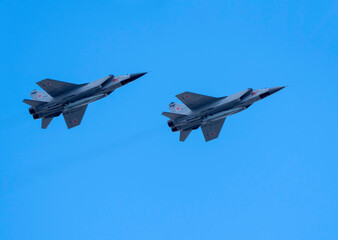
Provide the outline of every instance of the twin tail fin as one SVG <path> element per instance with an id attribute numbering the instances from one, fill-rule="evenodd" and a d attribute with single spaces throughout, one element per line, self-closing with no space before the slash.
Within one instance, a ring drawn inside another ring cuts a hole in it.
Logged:
<path id="1" fill-rule="evenodd" d="M 43 91 L 38 90 L 34 90 L 30 93 L 32 100 L 34 100 L 48 102 L 50 102 L 52 99 L 52 97 L 47 93 Z"/>
<path id="2" fill-rule="evenodd" d="M 186 105 L 173 102 L 169 104 L 169 108 L 170 112 L 175 113 L 181 114 L 188 115 L 191 111 Z"/>

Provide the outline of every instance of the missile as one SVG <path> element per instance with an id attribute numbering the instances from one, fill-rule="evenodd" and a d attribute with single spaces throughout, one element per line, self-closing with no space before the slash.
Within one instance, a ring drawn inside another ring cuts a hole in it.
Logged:
<path id="1" fill-rule="evenodd" d="M 239 112 L 246 109 L 244 108 L 246 107 L 239 107 L 241 108 L 237 108 L 221 112 L 211 115 L 207 116 L 204 120 L 203 118 L 203 123 L 205 123 L 211 121 L 216 121 L 220 119 L 224 118 Z"/>
<path id="2" fill-rule="evenodd" d="M 99 94 L 101 95 L 97 95 L 90 97 L 78 100 L 78 101 L 73 102 L 66 105 L 65 104 L 64 110 L 68 110 L 69 109 L 78 107 L 83 106 L 100 99 L 108 95 L 106 94 Z"/>

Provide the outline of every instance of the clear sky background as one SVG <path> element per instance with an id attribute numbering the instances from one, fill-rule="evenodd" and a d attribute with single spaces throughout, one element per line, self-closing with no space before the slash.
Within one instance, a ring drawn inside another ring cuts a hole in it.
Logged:
<path id="1" fill-rule="evenodd" d="M 304 0 L 296 1 L 183 0 L 159 1 L 126 0 L 122 1 L 27 1 L 1 0 L 0 5 L 1 48 L 0 67 L 1 90 L 0 139 L 1 156 L 0 165 L 0 240 L 91 239 L 99 240 L 124 239 L 268 239 L 338 239 L 338 152 L 337 148 L 338 102 L 338 2 L 333 0 L 315 1 Z M 110 74 L 124 74 L 152 71 L 138 80 L 118 90 L 108 97 L 89 106 L 80 127 L 68 130 L 62 117 L 54 119 L 47 130 L 40 129 L 40 120 L 33 120 L 22 100 L 28 98 L 31 89 L 39 89 L 35 82 L 47 78 L 77 83 L 92 81 Z M 219 139 L 206 143 L 200 130 L 194 131 L 184 143 L 178 141 L 178 134 L 171 132 L 161 112 L 166 111 L 178 92 L 189 91 L 217 97 L 228 95 L 250 87 L 260 88 L 284 85 L 288 87 L 244 111 L 227 119 Z"/>

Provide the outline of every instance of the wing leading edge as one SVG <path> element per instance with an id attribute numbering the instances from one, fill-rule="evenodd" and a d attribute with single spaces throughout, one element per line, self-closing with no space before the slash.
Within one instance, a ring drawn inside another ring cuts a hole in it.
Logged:
<path id="1" fill-rule="evenodd" d="M 191 110 L 194 110 L 204 105 L 209 104 L 216 101 L 222 99 L 203 95 L 190 92 L 185 92 L 175 96 Z"/>
<path id="2" fill-rule="evenodd" d="M 85 84 L 74 84 L 60 81 L 51 79 L 45 79 L 36 83 L 38 84 L 38 85 L 50 95 L 50 96 L 55 97 L 64 93 L 67 92 L 74 90 L 84 85 Z"/>

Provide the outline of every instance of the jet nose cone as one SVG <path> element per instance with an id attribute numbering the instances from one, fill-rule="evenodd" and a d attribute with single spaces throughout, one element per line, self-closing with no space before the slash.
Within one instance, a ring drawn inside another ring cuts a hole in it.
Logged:
<path id="1" fill-rule="evenodd" d="M 144 73 L 140 73 L 130 74 L 130 80 L 132 81 L 137 79 L 141 77 L 147 73 L 148 72 L 142 72 Z"/>
<path id="2" fill-rule="evenodd" d="M 140 73 L 130 74 L 128 79 L 121 81 L 122 86 L 127 84 L 139 78 L 147 73 L 148 72 L 142 72 L 144 73 Z"/>
<path id="3" fill-rule="evenodd" d="M 273 94 L 283 89 L 284 88 L 286 87 L 284 86 L 280 86 L 282 87 L 277 87 L 269 88 L 269 93 L 272 94 Z"/>

